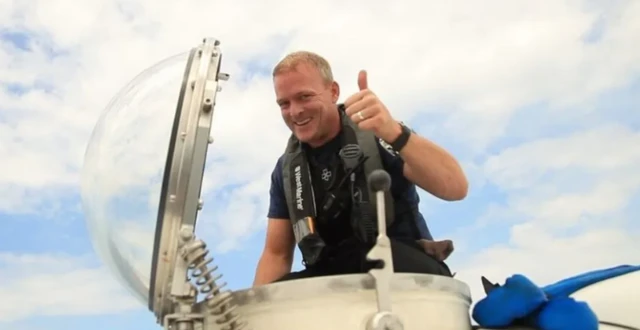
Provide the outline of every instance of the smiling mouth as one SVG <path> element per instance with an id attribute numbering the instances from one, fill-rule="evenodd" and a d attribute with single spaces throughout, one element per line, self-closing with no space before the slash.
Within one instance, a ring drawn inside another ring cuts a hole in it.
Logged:
<path id="1" fill-rule="evenodd" d="M 310 118 L 306 119 L 302 121 L 294 121 L 294 125 L 299 126 L 303 126 L 309 123 L 312 119 L 313 118 Z"/>

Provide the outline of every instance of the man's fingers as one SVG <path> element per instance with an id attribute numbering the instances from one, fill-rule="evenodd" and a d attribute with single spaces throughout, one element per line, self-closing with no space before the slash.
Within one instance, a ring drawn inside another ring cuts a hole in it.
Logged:
<path id="1" fill-rule="evenodd" d="M 380 108 L 375 106 L 376 102 L 376 99 L 370 96 L 368 91 L 361 91 L 354 95 L 347 100 L 351 102 L 345 102 L 344 104 L 346 108 L 345 111 L 348 116 L 352 116 L 366 109 L 367 114 L 368 114 L 367 118 L 373 117 L 380 113 Z"/>
<path id="2" fill-rule="evenodd" d="M 453 242 L 450 240 L 436 241 L 420 240 L 421 243 L 426 253 L 427 253 L 437 258 L 438 260 L 443 261 L 447 259 L 454 250 Z"/>
<path id="3" fill-rule="evenodd" d="M 425 252 L 429 253 L 428 254 L 436 256 L 437 255 L 437 251 L 433 245 L 432 245 L 426 244 L 428 245 L 424 245 Z"/>
<path id="4" fill-rule="evenodd" d="M 450 240 L 445 240 L 440 242 L 443 243 L 443 259 L 441 260 L 444 260 L 448 258 L 454 250 L 454 246 L 452 241 Z"/>
<path id="5" fill-rule="evenodd" d="M 453 251 L 454 247 L 453 242 L 450 240 L 441 240 L 443 241 L 438 241 L 438 243 L 442 244 L 443 248 L 444 246 L 446 250 L 450 250 Z"/>
<path id="6" fill-rule="evenodd" d="M 358 83 L 359 91 L 345 100 L 344 103 L 345 107 L 349 108 L 355 103 L 363 99 L 367 95 L 372 93 L 368 89 L 368 82 L 367 73 L 365 70 L 361 70 L 358 75 Z"/>
<path id="7" fill-rule="evenodd" d="M 366 108 L 367 104 L 361 101 L 352 104 L 346 107 L 345 112 L 347 116 L 351 117 L 358 113 L 358 112 L 362 111 Z"/>
<path id="8" fill-rule="evenodd" d="M 366 92 L 365 92 L 360 91 L 352 95 L 344 101 L 344 106 L 347 108 L 351 107 L 353 104 L 363 99 L 366 94 Z"/>
<path id="9" fill-rule="evenodd" d="M 360 91 L 368 89 L 367 73 L 365 70 L 361 70 L 358 75 L 358 86 Z"/>

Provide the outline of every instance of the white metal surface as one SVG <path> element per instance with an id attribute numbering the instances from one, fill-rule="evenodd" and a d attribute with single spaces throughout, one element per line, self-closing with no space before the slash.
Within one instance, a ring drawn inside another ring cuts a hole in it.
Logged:
<path id="1" fill-rule="evenodd" d="M 252 330 L 325 330 L 329 329 L 346 330 L 366 329 L 367 322 L 377 311 L 377 305 L 373 278 L 367 274 L 358 274 L 304 279 L 271 284 L 252 289 L 234 292 L 234 296 L 239 310 Z M 418 274 L 398 274 L 393 275 L 391 282 L 391 298 L 394 314 L 398 315 L 407 330 L 415 329 L 466 330 L 471 329 L 469 314 L 470 294 L 468 286 L 462 282 L 448 277 Z"/>
<path id="2" fill-rule="evenodd" d="M 573 294 L 572 297 L 578 300 L 587 302 L 592 309 L 598 316 L 599 320 L 624 325 L 635 328 L 640 329 L 640 272 L 635 272 L 620 276 L 591 285 Z M 601 329 L 606 329 L 603 325 Z"/>

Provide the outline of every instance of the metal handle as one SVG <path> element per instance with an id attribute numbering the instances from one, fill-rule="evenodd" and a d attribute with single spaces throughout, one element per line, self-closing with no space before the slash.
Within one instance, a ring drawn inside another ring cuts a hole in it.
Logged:
<path id="1" fill-rule="evenodd" d="M 386 233 L 386 226 L 385 192 L 389 190 L 391 186 L 391 179 L 388 173 L 383 170 L 375 170 L 369 175 L 368 182 L 371 190 L 375 192 L 377 205 L 377 212 L 378 234 L 375 246 L 371 249 L 367 255 L 368 260 L 382 261 L 382 268 L 375 268 L 370 270 L 369 273 L 374 279 L 377 299 L 378 311 L 367 323 L 367 330 L 403 330 L 403 326 L 399 318 L 392 313 L 392 307 L 390 289 L 391 279 L 394 273 L 393 262 L 390 240 Z"/>

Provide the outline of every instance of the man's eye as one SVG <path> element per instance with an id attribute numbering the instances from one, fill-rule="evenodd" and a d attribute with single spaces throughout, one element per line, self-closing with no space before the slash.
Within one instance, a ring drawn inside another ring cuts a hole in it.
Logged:
<path id="1" fill-rule="evenodd" d="M 304 101 L 311 99 L 312 95 L 308 94 L 304 94 L 306 95 L 302 95 L 301 94 L 300 99 Z"/>

